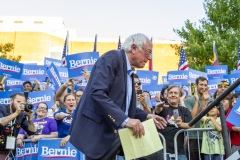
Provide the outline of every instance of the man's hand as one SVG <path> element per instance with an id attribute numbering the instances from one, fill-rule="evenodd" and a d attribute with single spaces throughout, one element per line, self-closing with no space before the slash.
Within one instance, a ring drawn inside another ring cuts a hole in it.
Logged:
<path id="1" fill-rule="evenodd" d="M 157 102 L 160 102 L 160 93 L 158 93 L 160 92 L 156 93 L 155 98 Z"/>
<path id="2" fill-rule="evenodd" d="M 16 108 L 15 114 L 16 112 L 18 116 L 20 113 L 21 115 L 22 110 L 23 112 L 25 107 L 24 104 L 19 104 Z"/>
<path id="3" fill-rule="evenodd" d="M 179 117 L 175 120 L 175 124 L 176 123 L 179 128 L 183 122 L 182 123 L 182 119 L 183 118 Z"/>
<path id="4" fill-rule="evenodd" d="M 186 96 L 186 94 L 183 87 L 181 88 L 182 96 L 181 95 L 180 100 L 184 100 Z"/>
<path id="5" fill-rule="evenodd" d="M 203 94 L 203 99 L 204 101 L 208 101 L 208 100 L 210 97 L 210 95 L 208 91 L 208 87 Z"/>
<path id="6" fill-rule="evenodd" d="M 33 119 L 33 111 L 31 110 L 28 111 L 30 112 L 25 112 L 25 114 L 28 118 L 29 121 Z"/>
<path id="7" fill-rule="evenodd" d="M 194 95 L 195 101 L 198 101 L 199 99 L 198 95 L 197 92 L 198 94 L 197 87 L 196 85 L 195 87 L 195 91 Z"/>
<path id="8" fill-rule="evenodd" d="M 149 114 L 147 115 L 147 119 L 151 119 L 152 118 L 153 119 L 155 124 L 158 129 L 164 129 L 167 125 L 167 121 L 163 118 L 157 115 Z"/>
<path id="9" fill-rule="evenodd" d="M 141 139 L 141 136 L 145 134 L 144 127 L 141 122 L 140 120 L 136 119 L 129 119 L 126 124 L 125 127 L 128 128 L 132 129 L 133 132 L 133 136 L 134 134 L 136 138 L 140 137 Z"/>

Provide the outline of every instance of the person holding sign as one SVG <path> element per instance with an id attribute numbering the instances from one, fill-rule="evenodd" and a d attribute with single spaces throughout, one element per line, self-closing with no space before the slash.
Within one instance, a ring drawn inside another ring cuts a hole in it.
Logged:
<path id="1" fill-rule="evenodd" d="M 146 120 L 152 118 L 159 129 L 166 127 L 166 121 L 161 117 L 151 114 L 149 114 L 139 108 L 136 108 L 136 95 L 132 75 L 134 68 L 143 68 L 148 61 L 152 58 L 152 44 L 149 38 L 144 35 L 139 33 L 140 34 L 134 34 L 127 38 L 123 44 L 121 51 L 115 50 L 109 51 L 100 57 L 95 63 L 91 71 L 91 75 L 85 90 L 76 110 L 76 113 L 70 131 L 70 143 L 86 155 L 86 160 L 97 159 L 111 160 L 115 158 L 121 146 L 118 133 L 118 129 L 126 127 L 131 129 L 136 137 L 137 138 L 144 136 L 144 128 L 141 122 Z"/>
<path id="2" fill-rule="evenodd" d="M 31 139 L 32 142 L 36 142 L 41 138 L 56 138 L 58 137 L 57 126 L 55 119 L 49 118 L 47 117 L 48 107 L 46 103 L 42 102 L 40 102 L 36 108 L 35 116 L 36 116 L 33 122 L 36 128 L 36 131 L 34 135 L 30 136 L 22 129 L 20 131 L 17 137 L 17 145 L 18 147 L 22 147 L 23 145 L 23 140 L 24 138 Z"/>

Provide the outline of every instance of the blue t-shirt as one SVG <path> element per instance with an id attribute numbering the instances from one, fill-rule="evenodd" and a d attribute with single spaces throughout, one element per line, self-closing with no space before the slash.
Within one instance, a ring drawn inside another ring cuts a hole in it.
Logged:
<path id="1" fill-rule="evenodd" d="M 72 120 L 74 116 L 75 111 L 74 109 L 73 113 L 69 113 L 67 114 L 72 114 L 72 118 L 70 119 L 66 117 L 60 120 L 56 120 L 57 122 L 58 134 L 58 138 L 63 138 L 67 136 L 72 122 Z M 67 113 L 66 110 L 60 110 L 54 113 L 54 119 L 56 115 L 57 114 L 61 112 L 66 113 Z"/>

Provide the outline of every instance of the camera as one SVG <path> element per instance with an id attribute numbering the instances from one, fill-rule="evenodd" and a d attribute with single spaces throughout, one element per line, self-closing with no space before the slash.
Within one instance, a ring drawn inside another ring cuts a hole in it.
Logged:
<path id="1" fill-rule="evenodd" d="M 28 102 L 24 104 L 24 108 L 25 112 L 31 112 L 29 111 L 33 110 L 34 106 L 30 103 L 29 104 Z"/>

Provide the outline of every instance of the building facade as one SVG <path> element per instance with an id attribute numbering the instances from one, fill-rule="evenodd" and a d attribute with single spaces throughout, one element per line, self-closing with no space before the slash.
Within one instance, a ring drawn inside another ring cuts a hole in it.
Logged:
<path id="1" fill-rule="evenodd" d="M 84 52 L 89 52 L 93 51 L 94 43 L 94 35 L 91 37 L 78 37 L 75 29 L 69 29 L 65 28 L 63 18 L 59 17 L 22 17 L 0 16 L 0 44 L 10 43 L 14 43 L 14 50 L 8 54 L 15 56 L 22 55 L 21 63 L 34 63 L 43 64 L 44 58 L 45 57 L 53 58 L 57 59 L 61 59 L 64 44 L 67 32 L 69 32 L 69 54 L 79 53 Z M 161 82 L 161 76 L 166 75 L 169 70 L 177 70 L 178 68 L 179 56 L 175 55 L 175 50 L 169 45 L 174 44 L 180 44 L 180 42 L 162 39 L 153 37 L 153 70 L 159 72 L 159 82 Z M 113 49 L 117 49 L 118 45 L 118 35 L 115 37 L 104 37 L 98 34 L 97 43 L 97 50 L 101 55 L 107 51 Z M 144 69 L 147 70 L 149 65 L 147 64 Z M 124 41 L 125 37 L 121 37 L 121 41 Z"/>

